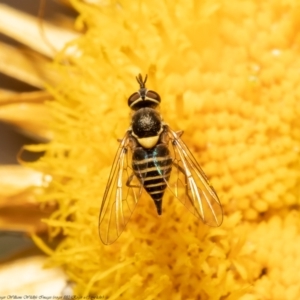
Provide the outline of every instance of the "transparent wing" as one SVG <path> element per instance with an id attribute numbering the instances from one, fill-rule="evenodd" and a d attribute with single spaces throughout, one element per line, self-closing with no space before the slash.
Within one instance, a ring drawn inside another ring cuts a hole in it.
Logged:
<path id="1" fill-rule="evenodd" d="M 104 244 L 112 244 L 121 234 L 124 230 L 134 210 L 142 192 L 142 186 L 141 184 L 133 173 L 131 160 L 132 156 L 129 145 L 129 133 L 127 132 L 121 142 L 114 161 L 108 181 L 101 206 L 99 218 L 99 234 L 101 239 Z"/>
<path id="2" fill-rule="evenodd" d="M 205 174 L 185 144 L 181 139 L 179 134 L 169 129 L 168 131 L 171 141 L 170 149 L 173 160 L 173 168 L 171 177 L 168 183 L 168 186 L 172 193 L 197 217 L 201 219 L 206 224 L 212 226 L 220 226 L 223 219 L 223 214 L 221 204 L 214 189 L 210 184 Z"/>

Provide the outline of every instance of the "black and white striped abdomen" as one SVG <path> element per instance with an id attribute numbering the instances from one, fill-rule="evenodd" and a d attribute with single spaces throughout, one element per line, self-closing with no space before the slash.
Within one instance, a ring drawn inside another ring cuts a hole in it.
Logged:
<path id="1" fill-rule="evenodd" d="M 137 147 L 133 152 L 132 165 L 134 173 L 140 181 L 145 189 L 154 201 L 157 209 L 158 214 L 161 214 L 162 199 L 167 186 L 166 181 L 168 181 L 170 177 L 172 166 L 172 160 L 168 147 L 164 144 L 160 144 L 151 149 L 145 149 L 141 147 Z"/>

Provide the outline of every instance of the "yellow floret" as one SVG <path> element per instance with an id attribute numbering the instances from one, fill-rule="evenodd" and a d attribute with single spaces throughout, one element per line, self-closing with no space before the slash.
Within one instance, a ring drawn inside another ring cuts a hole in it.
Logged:
<path id="1" fill-rule="evenodd" d="M 78 49 L 78 55 L 68 59 L 62 52 L 54 66 L 63 75 L 60 86 L 49 88 L 57 98 L 51 106 L 55 120 L 53 124 L 54 140 L 45 146 L 46 154 L 35 166 L 52 176 L 53 180 L 40 201 L 56 200 L 59 207 L 48 221 L 52 237 L 62 232 L 66 235 L 53 253 L 44 247 L 51 256 L 51 264 L 63 266 L 71 280 L 76 283 L 75 293 L 79 295 L 102 295 L 114 299 L 241 299 L 245 300 L 260 299 L 300 300 L 300 220 L 298 209 L 300 202 L 300 82 L 299 23 L 300 17 L 298 1 L 223 1 L 219 0 L 199 1 L 95 1 L 91 4 L 73 0 L 73 4 L 80 13 L 76 26 L 87 30 L 84 35 L 69 45 Z M 209 228 L 187 211 L 181 203 L 171 195 L 165 196 L 162 216 L 157 216 L 153 202 L 146 196 L 141 199 L 125 231 L 116 243 L 110 246 L 103 246 L 98 237 L 98 215 L 110 168 L 118 145 L 117 138 L 122 138 L 130 122 L 126 99 L 139 88 L 134 77 L 139 73 L 148 74 L 147 87 L 159 93 L 162 99 L 161 112 L 164 119 L 174 130 L 185 130 L 182 137 L 207 174 L 223 205 L 224 221 L 220 228 Z"/>

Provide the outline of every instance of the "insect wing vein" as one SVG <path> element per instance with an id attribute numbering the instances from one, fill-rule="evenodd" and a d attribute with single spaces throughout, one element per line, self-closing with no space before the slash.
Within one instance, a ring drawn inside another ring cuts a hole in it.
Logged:
<path id="1" fill-rule="evenodd" d="M 132 214 L 141 195 L 142 186 L 138 185 L 133 185 L 129 183 L 136 179 L 133 174 L 131 161 L 132 155 L 129 145 L 129 132 L 127 132 L 121 142 L 114 160 L 109 178 L 102 202 L 99 217 L 99 234 L 101 239 L 104 244 L 112 244 L 121 234 L 124 230 Z"/>
<path id="2" fill-rule="evenodd" d="M 177 169 L 171 176 L 169 183 L 167 182 L 168 187 L 174 195 L 178 199 L 197 217 L 201 219 L 205 224 L 216 227 L 221 225 L 223 218 L 223 214 L 221 204 L 215 191 L 209 182 L 205 174 L 185 144 L 181 139 L 177 133 L 169 129 L 169 133 L 172 146 L 170 147 L 173 164 Z"/>

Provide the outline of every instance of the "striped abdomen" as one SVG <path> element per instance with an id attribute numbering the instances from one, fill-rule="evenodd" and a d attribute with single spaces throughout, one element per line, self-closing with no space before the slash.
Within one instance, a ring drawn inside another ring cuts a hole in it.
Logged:
<path id="1" fill-rule="evenodd" d="M 135 174 L 154 201 L 159 215 L 161 214 L 162 206 L 162 200 L 165 190 L 167 186 L 166 182 L 169 180 L 171 172 L 172 166 L 172 161 L 168 147 L 164 144 L 160 144 L 151 149 L 145 149 L 141 147 L 136 148 L 133 153 L 132 165 Z"/>

